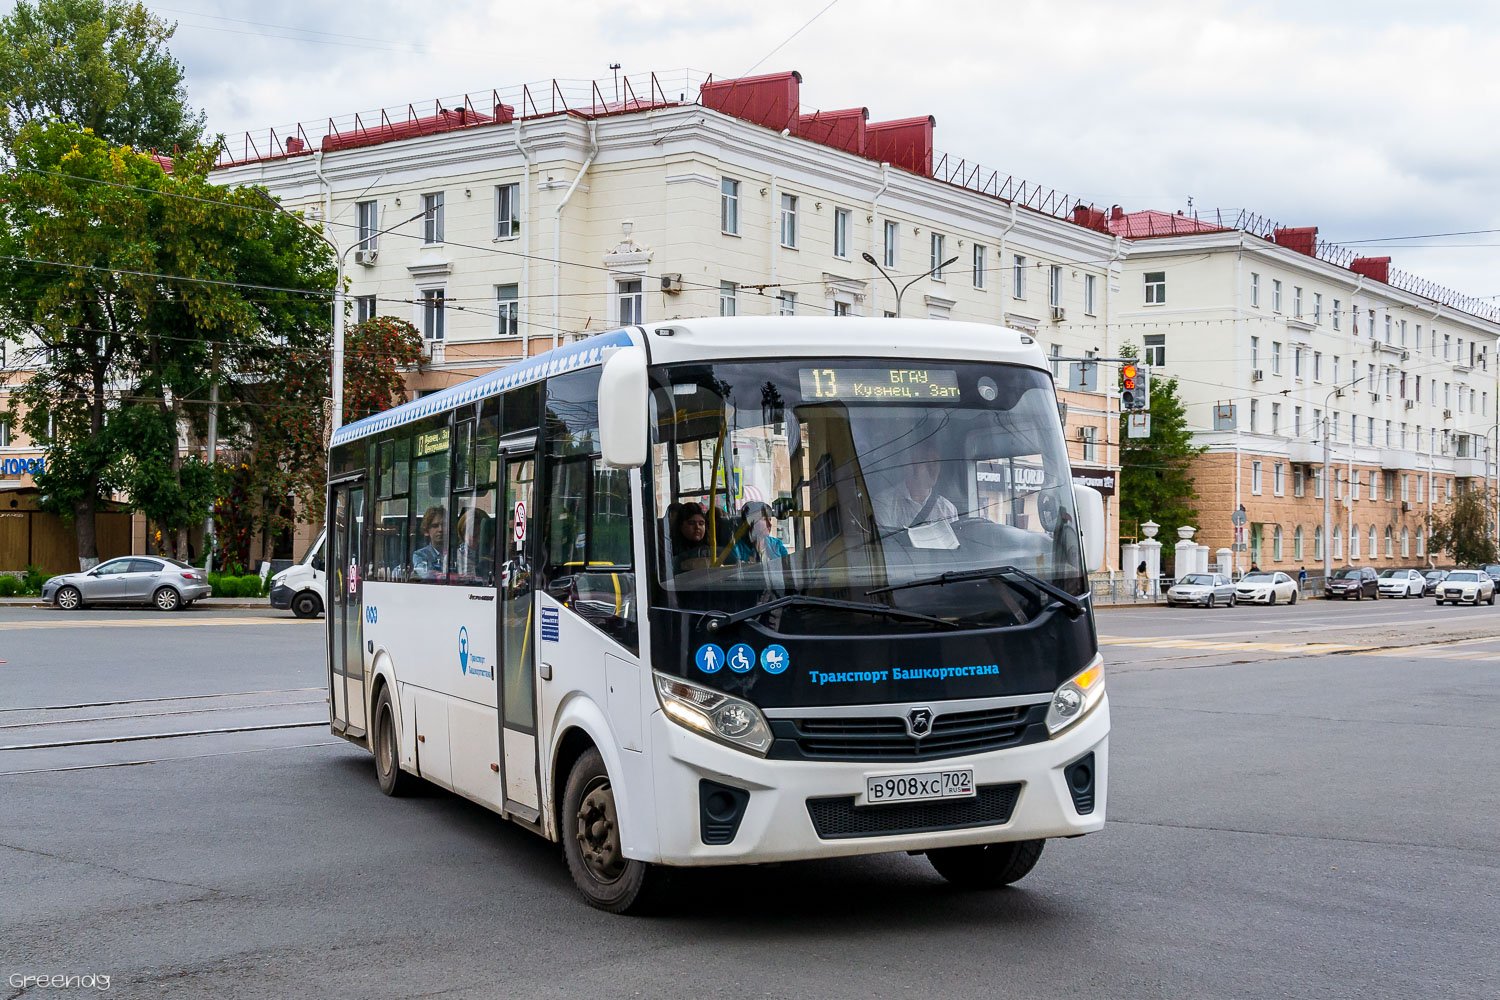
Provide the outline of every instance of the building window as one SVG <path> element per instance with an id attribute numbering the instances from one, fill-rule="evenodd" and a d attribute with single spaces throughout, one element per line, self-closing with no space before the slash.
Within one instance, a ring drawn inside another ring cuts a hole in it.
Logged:
<path id="1" fill-rule="evenodd" d="M 796 293 L 788 291 L 781 291 L 778 296 L 778 314 L 782 316 L 792 316 L 796 314 L 796 302 L 797 298 Z"/>
<path id="2" fill-rule="evenodd" d="M 893 221 L 884 221 L 883 263 L 885 267 L 890 268 L 897 266 L 898 250 L 899 224 Z"/>
<path id="3" fill-rule="evenodd" d="M 1282 282 L 1278 279 L 1273 279 L 1272 286 L 1272 307 L 1274 312 L 1281 313 L 1282 301 Z"/>
<path id="4" fill-rule="evenodd" d="M 1260 306 L 1260 277 L 1258 273 L 1252 272 L 1250 278 L 1250 305 L 1257 308 Z"/>
<path id="5" fill-rule="evenodd" d="M 1080 430 L 1083 436 L 1083 453 L 1082 460 L 1086 462 L 1094 462 L 1098 461 L 1097 450 L 1097 429 L 1093 426 L 1082 426 Z"/>
<path id="6" fill-rule="evenodd" d="M 1416 530 L 1416 556 L 1421 557 L 1425 556 L 1425 540 L 1424 529 L 1419 526 Z"/>
<path id="7" fill-rule="evenodd" d="M 1407 343 L 1407 320 L 1403 319 L 1400 322 L 1400 345 L 1404 347 Z"/>
<path id="8" fill-rule="evenodd" d="M 1251 472 L 1251 491 L 1253 495 L 1260 495 L 1262 491 L 1262 463 L 1258 460 L 1253 460 Z"/>
<path id="9" fill-rule="evenodd" d="M 432 341 L 442 341 L 445 335 L 444 306 L 444 289 L 423 289 L 421 295 L 422 299 L 423 335 L 425 339 Z"/>
<path id="10" fill-rule="evenodd" d="M 375 295 L 363 295 L 354 297 L 356 318 L 356 323 L 363 323 L 375 317 L 377 306 L 377 299 Z"/>
<path id="11" fill-rule="evenodd" d="M 938 282 L 944 280 L 943 270 L 944 258 L 945 237 L 941 234 L 933 233 L 930 238 L 931 277 Z"/>
<path id="12" fill-rule="evenodd" d="M 1401 548 L 1403 557 L 1409 557 L 1411 553 L 1410 550 L 1410 535 L 1407 527 L 1403 526 L 1401 530 Z"/>
<path id="13" fill-rule="evenodd" d="M 1303 408 L 1299 405 L 1294 407 L 1293 437 L 1300 438 L 1302 435 L 1302 422 Z"/>
<path id="14" fill-rule="evenodd" d="M 1250 339 L 1251 359 L 1251 365 L 1253 369 L 1259 366 L 1259 337 L 1252 336 Z"/>
<path id="15" fill-rule="evenodd" d="M 1274 526 L 1273 537 L 1273 561 L 1278 562 L 1283 559 L 1283 530 L 1281 525 L 1278 524 Z"/>
<path id="16" fill-rule="evenodd" d="M 1359 527 L 1353 527 L 1350 532 L 1349 543 L 1349 555 L 1351 560 L 1356 560 L 1360 558 L 1360 547 L 1361 533 Z M 1335 537 L 1335 543 L 1337 546 L 1337 534 Z"/>
<path id="17" fill-rule="evenodd" d="M 974 244 L 972 250 L 972 272 L 973 286 L 977 289 L 985 288 L 986 266 L 986 256 L 987 250 L 985 246 L 980 244 Z"/>
<path id="18" fill-rule="evenodd" d="M 833 239 L 833 252 L 836 257 L 847 258 L 849 254 L 848 247 L 850 212 L 845 209 L 835 209 L 834 214 Z"/>
<path id="19" fill-rule="evenodd" d="M 424 243 L 435 244 L 444 242 L 444 196 L 442 192 L 423 195 L 424 224 Z"/>
<path id="20" fill-rule="evenodd" d="M 519 334 L 518 285 L 514 284 L 496 285 L 496 299 L 498 322 L 498 335 L 503 336 L 515 336 Z"/>
<path id="21" fill-rule="evenodd" d="M 1012 272 L 1013 298 L 1025 300 L 1026 296 L 1026 277 L 1027 257 L 1020 255 L 1014 255 L 1012 261 Z"/>
<path id="22" fill-rule="evenodd" d="M 1341 305 L 1340 300 L 1334 299 L 1332 302 L 1332 310 L 1331 317 L 1333 330 L 1339 330 L 1341 327 L 1341 314 L 1340 316 Z"/>
<path id="23" fill-rule="evenodd" d="M 495 192 L 495 239 L 509 239 L 518 236 L 520 232 L 520 185 L 516 183 L 496 185 Z"/>
<path id="24" fill-rule="evenodd" d="M 11 447 L 11 433 L 10 424 L 5 421 L 0 421 L 0 448 Z"/>
<path id="25" fill-rule="evenodd" d="M 1322 364 L 1321 362 L 1322 356 L 1321 352 L 1314 351 L 1313 354 L 1313 377 L 1316 382 L 1322 382 Z"/>
<path id="26" fill-rule="evenodd" d="M 1343 559 L 1342 528 L 1336 525 L 1333 530 L 1332 539 L 1332 555 L 1334 559 Z"/>
<path id="27" fill-rule="evenodd" d="M 1302 316 L 1302 286 L 1294 286 L 1293 305 L 1293 316 L 1299 320 Z"/>
<path id="28" fill-rule="evenodd" d="M 721 179 L 721 232 L 728 235 L 738 235 L 740 181 L 725 177 Z"/>
<path id="29" fill-rule="evenodd" d="M 1392 343 L 1392 318 L 1387 311 L 1384 317 L 1384 341 L 1388 344 Z"/>
<path id="30" fill-rule="evenodd" d="M 1313 557 L 1314 561 L 1322 561 L 1324 557 L 1323 554 L 1323 530 L 1321 526 L 1315 526 L 1314 534 Z"/>
<path id="31" fill-rule="evenodd" d="M 1300 346 L 1294 346 L 1293 351 L 1293 376 L 1299 379 L 1303 378 L 1303 348 Z"/>
<path id="32" fill-rule="evenodd" d="M 617 281 L 618 323 L 623 326 L 644 323 L 643 304 L 643 279 L 630 279 Z"/>
<path id="33" fill-rule="evenodd" d="M 833 310 L 832 315 L 835 317 L 846 317 L 851 315 L 850 308 L 850 303 L 842 301 L 835 301 L 833 305 Z"/>
<path id="34" fill-rule="evenodd" d="M 781 200 L 781 246 L 788 248 L 797 248 L 797 226 L 798 200 L 797 196 L 782 193 Z"/>
<path id="35" fill-rule="evenodd" d="M 378 233 L 379 229 L 378 212 L 378 203 L 374 201 L 362 201 L 357 204 L 357 217 L 359 237 L 358 250 L 373 251 L 378 249 Z"/>
<path id="36" fill-rule="evenodd" d="M 1084 282 L 1084 315 L 1092 316 L 1096 315 L 1096 275 L 1085 275 Z"/>
<path id="37" fill-rule="evenodd" d="M 1149 334 L 1144 336 L 1144 353 L 1143 360 L 1146 365 L 1152 367 L 1165 366 L 1165 334 Z"/>
<path id="38" fill-rule="evenodd" d="M 1259 400 L 1250 399 L 1249 420 L 1249 428 L 1251 433 L 1258 433 L 1258 418 Z"/>
<path id="39" fill-rule="evenodd" d="M 1313 298 L 1313 323 L 1320 324 L 1322 320 L 1322 297 L 1321 293 L 1314 293 Z"/>
<path id="40" fill-rule="evenodd" d="M 1369 528 L 1369 549 L 1370 557 L 1374 558 L 1378 556 L 1377 539 L 1377 530 L 1375 525 L 1371 524 Z M 1391 554 L 1388 550 L 1387 557 Z M 1387 537 L 1389 540 L 1389 533 Z"/>
<path id="41" fill-rule="evenodd" d="M 1281 342 L 1276 342 L 1272 341 L 1272 374 L 1277 375 L 1281 375 Z"/>
<path id="42" fill-rule="evenodd" d="M 1284 473 L 1285 467 L 1284 463 L 1278 462 L 1273 463 L 1273 495 L 1278 496 L 1284 496 Z"/>
<path id="43" fill-rule="evenodd" d="M 1361 470 L 1352 470 L 1350 474 L 1349 483 L 1349 498 L 1351 502 L 1358 501 L 1360 493 L 1360 484 Z"/>
<path id="44" fill-rule="evenodd" d="M 720 316 L 737 316 L 737 283 L 721 280 L 719 294 Z"/>
<path id="45" fill-rule="evenodd" d="M 1062 267 L 1058 265 L 1052 265 L 1049 270 L 1049 304 L 1053 307 L 1061 307 L 1061 302 Z"/>
<path id="46" fill-rule="evenodd" d="M 1165 289 L 1166 283 L 1164 270 L 1144 273 L 1145 291 L 1145 305 L 1160 305 L 1166 303 Z"/>
<path id="47" fill-rule="evenodd" d="M 1390 472 L 1383 473 L 1383 490 L 1385 500 L 1389 501 L 1394 499 L 1394 474 Z"/>

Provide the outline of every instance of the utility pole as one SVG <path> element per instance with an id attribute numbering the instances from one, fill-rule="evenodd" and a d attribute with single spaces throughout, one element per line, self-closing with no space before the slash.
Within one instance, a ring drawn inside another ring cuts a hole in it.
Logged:
<path id="1" fill-rule="evenodd" d="M 1323 471 L 1322 476 L 1323 498 L 1323 535 L 1322 544 L 1324 571 L 1324 594 L 1327 595 L 1328 582 L 1331 576 L 1331 508 L 1332 486 L 1330 478 L 1331 472 L 1331 447 L 1329 431 L 1329 418 L 1325 399 L 1322 433 L 1323 439 Z"/>
<path id="2" fill-rule="evenodd" d="M 217 435 L 219 400 L 219 359 L 217 344 L 211 344 L 211 366 L 210 399 L 207 428 L 207 459 L 211 469 L 217 469 Z M 211 502 L 204 524 L 203 545 L 205 553 L 205 572 L 213 571 L 214 536 L 214 509 Z"/>

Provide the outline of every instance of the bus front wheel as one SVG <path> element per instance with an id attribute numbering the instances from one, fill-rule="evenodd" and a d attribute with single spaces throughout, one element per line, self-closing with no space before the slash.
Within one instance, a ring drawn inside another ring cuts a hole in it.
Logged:
<path id="1" fill-rule="evenodd" d="M 1019 881 L 1031 871 L 1041 855 L 1045 840 L 1033 840 L 954 847 L 927 851 L 928 860 L 942 877 L 954 885 L 966 888 L 998 888 Z"/>
<path id="2" fill-rule="evenodd" d="M 567 779 L 562 806 L 562 845 L 572 878 L 590 905 L 612 913 L 638 912 L 646 906 L 650 890 L 662 875 L 646 862 L 626 858 L 623 853 L 613 788 L 601 754 L 591 747 L 575 763 Z"/>

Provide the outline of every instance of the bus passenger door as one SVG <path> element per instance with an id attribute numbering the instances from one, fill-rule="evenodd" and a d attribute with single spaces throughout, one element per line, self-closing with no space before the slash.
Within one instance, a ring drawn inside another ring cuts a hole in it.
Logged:
<path id="1" fill-rule="evenodd" d="M 504 450 L 504 529 L 499 540 L 500 561 L 498 614 L 502 663 L 500 689 L 504 811 L 534 825 L 540 818 L 535 683 L 535 633 L 533 588 L 536 535 L 534 438 Z"/>
<path id="2" fill-rule="evenodd" d="M 362 535 L 364 520 L 364 485 L 360 484 L 338 484 L 330 490 L 330 529 L 326 605 L 328 613 L 331 700 L 334 726 L 353 736 L 363 736 L 366 730 L 364 659 L 362 645 Z"/>

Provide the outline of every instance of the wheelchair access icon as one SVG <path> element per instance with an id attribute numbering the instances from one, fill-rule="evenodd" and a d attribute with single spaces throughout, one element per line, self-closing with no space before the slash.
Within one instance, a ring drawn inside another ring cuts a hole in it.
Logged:
<path id="1" fill-rule="evenodd" d="M 728 652 L 728 665 L 732 672 L 741 674 L 749 672 L 755 665 L 757 657 L 753 649 L 746 644 L 740 643 L 731 647 Z"/>

